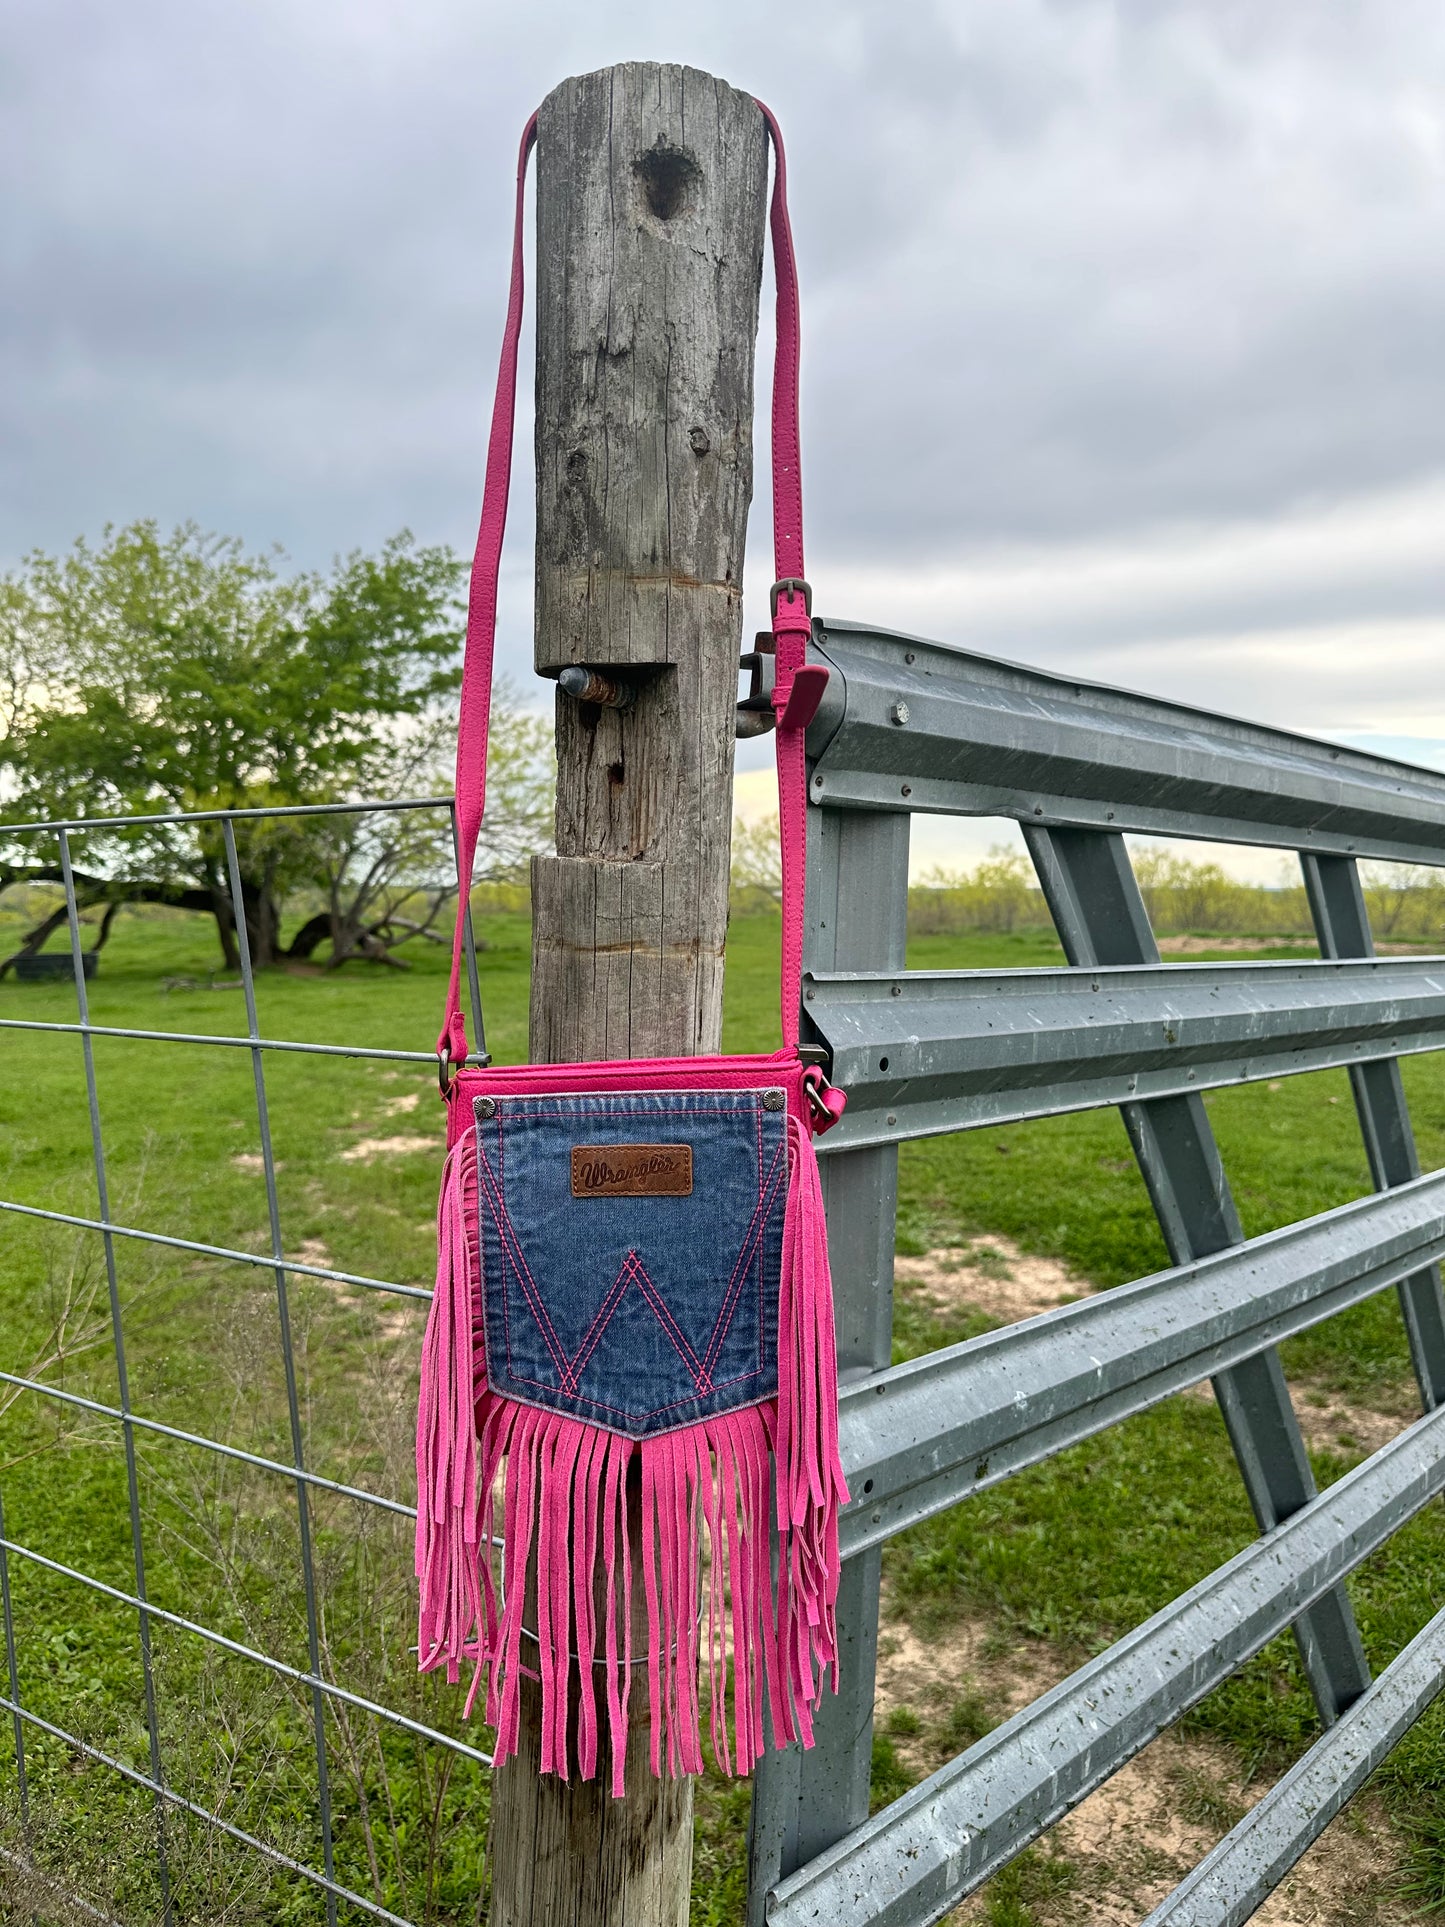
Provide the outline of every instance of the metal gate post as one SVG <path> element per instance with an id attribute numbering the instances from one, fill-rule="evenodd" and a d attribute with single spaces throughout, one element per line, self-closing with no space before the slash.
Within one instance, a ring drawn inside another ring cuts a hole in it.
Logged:
<path id="1" fill-rule="evenodd" d="M 877 1547 L 844 1564 L 837 1611 L 840 1653 L 838 1694 L 826 1693 L 814 1719 L 815 1747 L 766 1753 L 755 1772 L 749 1845 L 748 1927 L 761 1927 L 768 1888 L 841 1838 L 868 1816 L 881 1557 Z M 809 970 L 902 969 L 905 963 L 909 826 L 908 814 L 808 809 L 808 893 L 804 959 L 805 1017 Z M 845 1383 L 885 1366 L 891 1359 L 893 1258 L 897 1193 L 897 1146 L 887 1145 L 820 1157 L 828 1224 L 840 1378 Z"/>
<path id="2" fill-rule="evenodd" d="M 1377 1189 L 1388 1190 L 1419 1175 L 1419 1162 L 1397 1059 L 1386 1059 L 1350 1066 L 1350 1080 L 1372 1175 Z M 1322 957 L 1343 959 L 1374 956 L 1374 946 L 1356 861 L 1350 857 L 1301 853 L 1304 880 Z M 1445 1397 L 1445 1303 L 1438 1266 L 1432 1265 L 1399 1284 L 1398 1292 L 1424 1411 L 1433 1410 Z"/>
<path id="3" fill-rule="evenodd" d="M 1075 965 L 1133 965 L 1159 962 L 1159 953 L 1121 833 L 1024 826 L 1024 834 L 1068 960 Z M 1183 1263 L 1243 1241 L 1243 1232 L 1201 1096 L 1192 1093 L 1120 1106 L 1173 1263 Z M 1304 1506 L 1317 1491 L 1276 1348 L 1271 1347 L 1214 1378 L 1212 1382 L 1260 1531 L 1267 1532 Z M 1341 1584 L 1325 1595 L 1294 1624 L 1300 1652 L 1321 1718 L 1327 1726 L 1368 1687 L 1371 1678 L 1347 1594 Z"/>

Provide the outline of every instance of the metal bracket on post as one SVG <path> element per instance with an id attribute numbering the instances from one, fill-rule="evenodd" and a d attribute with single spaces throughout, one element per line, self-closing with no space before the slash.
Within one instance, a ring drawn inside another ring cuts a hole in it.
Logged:
<path id="1" fill-rule="evenodd" d="M 1024 835 L 1069 963 L 1077 965 L 1158 964 L 1159 954 L 1121 833 L 1024 825 Z M 1121 1113 L 1173 1262 L 1184 1263 L 1243 1241 L 1243 1232 L 1201 1096 L 1192 1093 L 1122 1105 Z M 1317 1491 L 1276 1349 L 1271 1346 L 1212 1380 L 1259 1529 L 1268 1532 L 1307 1504 Z M 1327 1726 L 1369 1686 L 1371 1677 L 1347 1594 L 1342 1584 L 1324 1595 L 1294 1625 L 1301 1656 L 1321 1718 Z"/>
<path id="2" fill-rule="evenodd" d="M 739 659 L 739 670 L 749 672 L 749 693 L 737 702 L 735 732 L 737 739 L 742 740 L 765 734 L 775 728 L 774 692 L 776 681 L 776 647 L 774 635 L 767 631 L 756 634 L 753 650 L 742 653 Z"/>

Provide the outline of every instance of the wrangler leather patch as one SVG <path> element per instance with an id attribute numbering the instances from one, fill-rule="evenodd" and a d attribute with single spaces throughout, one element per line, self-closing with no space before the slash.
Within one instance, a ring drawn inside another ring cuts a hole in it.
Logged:
<path id="1" fill-rule="evenodd" d="M 663 1196 L 668 1197 L 690 1196 L 693 1188 L 693 1156 L 691 1144 L 661 1144 L 574 1146 L 571 1152 L 571 1186 L 573 1197 L 585 1198 Z"/>

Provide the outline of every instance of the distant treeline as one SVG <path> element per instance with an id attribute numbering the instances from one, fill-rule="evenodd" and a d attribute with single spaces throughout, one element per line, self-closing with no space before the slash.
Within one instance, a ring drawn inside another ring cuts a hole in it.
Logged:
<path id="1" fill-rule="evenodd" d="M 1151 921 L 1158 934 L 1221 933 L 1261 936 L 1311 936 L 1312 928 L 1303 882 L 1287 881 L 1286 861 L 1281 862 L 1282 880 L 1277 886 L 1235 880 L 1216 862 L 1197 860 L 1171 850 L 1150 848 L 1134 851 L 1134 866 Z M 998 847 L 970 868 L 933 868 L 908 890 L 909 931 L 913 934 L 1000 933 L 1052 926 L 1031 864 L 1023 853 Z M 1363 865 L 1364 888 L 1376 941 L 1438 944 L 1445 940 L 1445 874 L 1425 866 Z M 775 907 L 780 895 L 776 819 L 763 819 L 735 827 L 732 880 L 732 906 L 740 914 Z"/>
<path id="2" fill-rule="evenodd" d="M 1283 882 L 1275 886 L 1236 879 L 1215 862 L 1197 860 L 1165 850 L 1147 849 L 1134 852 L 1134 867 L 1153 928 L 1161 935 L 1201 932 L 1271 936 L 1312 935 L 1312 926 L 1303 883 Z M 934 869 L 909 890 L 909 929 L 915 934 L 943 934 L 968 931 L 1001 932 L 1049 926 L 1050 920 L 1031 865 L 1023 854 L 997 848 L 970 870 Z M 1378 942 L 1439 943 L 1445 934 L 1445 875 L 1423 866 L 1365 865 L 1362 875 L 1373 932 Z"/>

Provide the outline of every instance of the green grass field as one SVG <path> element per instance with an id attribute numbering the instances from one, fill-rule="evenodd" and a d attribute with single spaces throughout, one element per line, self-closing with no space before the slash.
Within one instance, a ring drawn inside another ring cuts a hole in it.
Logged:
<path id="1" fill-rule="evenodd" d="M 926 1630 L 965 1616 L 1079 1657 L 1114 1639 L 1246 1543 L 1253 1528 L 1213 1404 L 1178 1398 L 949 1513 L 889 1548 L 888 1608 Z M 428 1286 L 441 1118 L 430 1067 L 266 1054 L 285 1253 L 348 1271 Z M 924 1142 L 901 1152 L 899 1250 L 923 1253 L 996 1233 L 1104 1288 L 1163 1265 L 1164 1252 L 1119 1119 L 1111 1111 Z M 115 1220 L 260 1253 L 269 1240 L 249 1051 L 98 1038 L 93 1049 Z M 272 1459 L 291 1453 L 270 1272 L 117 1239 L 116 1257 L 134 1409 Z M 306 1661 L 294 1490 L 276 1475 L 137 1432 L 151 1597 L 300 1668 Z M 340 1880 L 397 1912 L 436 1923 L 478 1919 L 487 1801 L 485 1773 L 334 1704 L 326 1716 Z M 176 1788 L 306 1861 L 317 1859 L 310 1699 L 297 1687 L 162 1627 L 155 1659 L 166 1770 Z M 309 1467 L 326 1478 L 410 1498 L 410 1409 L 423 1306 L 297 1277 L 289 1288 Z M 125 1462 L 112 1421 L 0 1386 L 0 1466 L 8 1536 L 132 1591 Z M 411 1672 L 409 1526 L 321 1490 L 311 1502 L 328 1673 L 346 1687 L 461 1734 L 454 1692 Z M 146 1752 L 134 1611 L 15 1558 L 10 1563 L 25 1703 L 103 1751 L 143 1768 Z M 1207 1099 L 1250 1234 L 1337 1204 L 1370 1189 L 1346 1078 L 1330 1072 Z M 0 1214 L 0 1320 L 5 1368 L 107 1404 L 118 1397 L 100 1239 L 65 1226 Z M 150 1799 L 60 1743 L 30 1733 L 27 1748 L 39 1851 L 129 1922 L 158 1918 Z M 0 1196 L 44 1209 L 98 1214 L 80 1042 L 74 1035 L 0 1032 Z M 222 978 L 213 931 L 198 918 L 123 914 L 90 987 L 93 1022 L 210 1035 L 244 1034 L 243 993 Z M 264 1036 L 429 1051 L 443 1001 L 444 953 L 422 946 L 409 973 L 353 966 L 339 975 L 267 973 L 257 987 Z M 172 1814 L 167 1839 L 183 1921 L 311 1922 L 325 1918 L 319 1893 Z M 1387 1294 L 1290 1344 L 1286 1369 L 1307 1388 L 1388 1413 L 1404 1410 L 1412 1383 L 1396 1303 Z M 1291 1644 L 1280 1640 L 1196 1710 L 1188 1724 L 1230 1747 L 1246 1769 L 1276 1771 L 1316 1730 Z M 1434 1505 L 1362 1569 L 1353 1590 L 1370 1659 L 1384 1664 L 1439 1605 L 1445 1519 Z M 1414 1846 L 1410 1875 L 1420 1901 L 1445 1905 L 1445 1733 L 1427 1716 L 1381 1775 L 1386 1800 Z M 707 1782 L 699 1806 L 693 1921 L 739 1920 L 747 1793 Z M 776 922 L 741 918 L 730 933 L 724 1042 L 731 1051 L 776 1044 Z M 525 1055 L 528 931 L 521 916 L 483 918 L 482 973 L 490 1049 L 503 1062 Z M 1015 937 L 927 938 L 910 947 L 912 964 L 993 967 L 1060 962 L 1053 940 L 1031 931 Z M 1433 1061 L 1404 1066 L 1424 1165 L 1445 1165 L 1445 1079 Z M 982 1329 L 985 1317 L 948 1321 L 904 1295 L 898 1321 L 900 1356 Z M 0 1018 L 74 1019 L 72 989 L 0 983 Z M 997 1927 L 1027 1927 L 1029 1902 L 1017 1876 L 987 1902 Z M 909 1773 L 887 1735 L 876 1744 L 877 1797 L 892 1797 Z M 0 1753 L 5 1831 L 19 1828 L 9 1744 Z M 1323 1484 L 1355 1462 L 1343 1447 L 1315 1460 Z M 986 1723 L 987 1710 L 954 1718 L 956 1744 Z"/>

